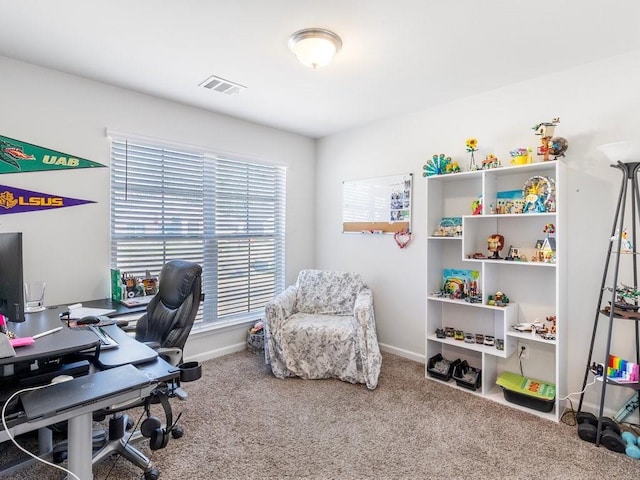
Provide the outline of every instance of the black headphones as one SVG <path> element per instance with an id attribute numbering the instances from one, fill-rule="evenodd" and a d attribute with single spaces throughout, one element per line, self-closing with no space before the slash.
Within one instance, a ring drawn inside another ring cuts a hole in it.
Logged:
<path id="1" fill-rule="evenodd" d="M 150 450 L 158 450 L 166 447 L 169 441 L 170 435 L 182 415 L 182 411 L 173 423 L 172 409 L 167 396 L 161 392 L 154 392 L 145 400 L 145 409 L 147 417 L 142 423 L 140 428 L 141 434 L 145 437 L 150 439 Z M 150 415 L 150 407 L 153 398 L 157 398 L 162 405 L 164 411 L 166 422 L 164 429 L 159 418 Z"/>

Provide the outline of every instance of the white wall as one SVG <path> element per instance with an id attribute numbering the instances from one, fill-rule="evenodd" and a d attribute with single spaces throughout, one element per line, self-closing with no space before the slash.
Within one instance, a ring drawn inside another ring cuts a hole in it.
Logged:
<path id="1" fill-rule="evenodd" d="M 569 304 L 568 391 L 578 390 L 582 381 L 620 175 L 594 149 L 599 144 L 640 137 L 640 52 L 629 54 L 534 80 L 325 138 L 316 143 L 307 138 L 0 57 L 0 87 L 4 112 L 0 117 L 0 134 L 109 165 L 109 143 L 104 132 L 107 128 L 232 152 L 288 166 L 287 235 L 287 283 L 293 283 L 299 269 L 312 266 L 359 271 L 374 290 L 379 338 L 386 348 L 411 358 L 424 359 L 425 271 L 425 192 L 421 166 L 435 153 L 445 152 L 467 166 L 464 140 L 471 135 L 480 138 L 478 158 L 494 152 L 506 163 L 511 147 L 538 145 L 530 126 L 558 115 L 562 120 L 556 132 L 571 142 L 566 160 L 569 170 Z M 52 211 L 0 216 L 0 231 L 24 231 L 26 280 L 47 280 L 47 303 L 54 304 L 109 295 L 109 170 L 99 169 L 1 175 L 0 184 L 98 201 L 94 204 Z M 365 237 L 341 234 L 342 180 L 407 173 L 414 173 L 413 242 L 401 251 L 390 236 Z M 211 352 L 226 352 L 242 346 L 244 329 L 230 330 L 190 339 L 186 352 L 192 358 L 207 358 Z M 632 359 L 632 341 L 622 339 L 629 329 L 617 329 L 615 354 Z M 614 409 L 630 394 L 624 391 L 610 396 Z M 597 395 L 591 391 L 586 400 L 597 401 Z M 598 345 L 604 343 L 600 332 Z"/>
<path id="2" fill-rule="evenodd" d="M 105 131 L 109 129 L 238 154 L 258 160 L 287 166 L 287 283 L 293 282 L 299 269 L 313 266 L 315 244 L 314 221 L 312 213 L 314 202 L 314 140 L 304 137 L 88 80 L 0 57 L 0 89 L 2 100 L 2 114 L 0 118 L 0 134 L 23 141 L 91 160 L 109 166 L 109 142 Z M 25 281 L 47 281 L 46 303 L 50 305 L 69 303 L 84 299 L 106 298 L 110 295 L 109 274 L 110 262 L 109 239 L 109 168 L 98 168 L 1 175 L 0 184 L 98 202 L 93 204 L 48 211 L 0 216 L 0 231 L 23 231 Z M 227 351 L 228 345 L 243 345 L 245 331 L 241 329 L 199 339 L 197 348 L 187 347 L 187 352 L 196 357 L 212 350 Z"/>
<path id="3" fill-rule="evenodd" d="M 581 388 L 619 185 L 620 174 L 594 148 L 600 144 L 629 139 L 640 139 L 640 51 L 560 73 L 543 77 L 412 114 L 394 118 L 320 140 L 317 147 L 316 220 L 317 241 L 316 262 L 318 268 L 336 268 L 360 272 L 373 289 L 379 340 L 386 349 L 424 361 L 425 277 L 426 236 L 432 232 L 425 232 L 425 182 L 422 176 L 422 166 L 433 154 L 444 153 L 451 156 L 467 170 L 469 157 L 465 150 L 465 139 L 474 135 L 480 140 L 476 159 L 482 160 L 487 153 L 494 153 L 507 165 L 509 149 L 524 146 L 538 147 L 539 141 L 531 128 L 534 124 L 559 116 L 561 121 L 555 133 L 568 139 L 569 147 L 565 161 L 568 166 L 569 295 L 568 302 L 569 341 L 567 366 L 568 392 L 577 391 Z M 390 236 L 366 236 L 341 233 L 342 181 L 403 173 L 414 173 L 413 242 L 401 251 Z M 614 331 L 617 339 L 612 353 L 633 360 L 633 346 L 627 335 L 629 327 L 618 322 Z M 633 392 L 608 388 L 607 394 L 612 408 L 617 409 Z M 598 345 L 599 359 L 604 357 L 605 333 L 599 328 Z M 586 402 L 597 402 L 599 389 L 594 388 L 587 394 Z M 470 80 L 483 72 L 470 72 Z"/>

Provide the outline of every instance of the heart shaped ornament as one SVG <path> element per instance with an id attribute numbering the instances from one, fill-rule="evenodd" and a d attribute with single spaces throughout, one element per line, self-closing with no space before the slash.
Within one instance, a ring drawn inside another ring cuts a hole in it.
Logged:
<path id="1" fill-rule="evenodd" d="M 399 231 L 394 234 L 394 239 L 398 246 L 402 249 L 406 247 L 410 242 L 412 238 L 412 236 L 410 232 L 406 231 Z"/>

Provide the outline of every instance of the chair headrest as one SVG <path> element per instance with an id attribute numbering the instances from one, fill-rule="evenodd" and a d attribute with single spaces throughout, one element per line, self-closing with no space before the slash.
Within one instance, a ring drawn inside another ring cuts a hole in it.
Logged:
<path id="1" fill-rule="evenodd" d="M 178 308 L 191 293 L 195 282 L 200 280 L 202 270 L 201 266 L 195 263 L 182 260 L 169 260 L 162 268 L 160 275 L 159 294 L 162 301 L 166 306 L 173 309 Z"/>

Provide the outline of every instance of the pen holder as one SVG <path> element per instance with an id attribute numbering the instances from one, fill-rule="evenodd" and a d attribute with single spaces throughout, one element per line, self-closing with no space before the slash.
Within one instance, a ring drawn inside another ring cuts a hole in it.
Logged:
<path id="1" fill-rule="evenodd" d="M 202 374 L 202 368 L 199 362 L 191 361 L 193 362 L 186 362 L 182 364 L 178 365 L 178 367 L 180 370 L 180 382 L 189 382 L 197 380 L 201 378 Z"/>

